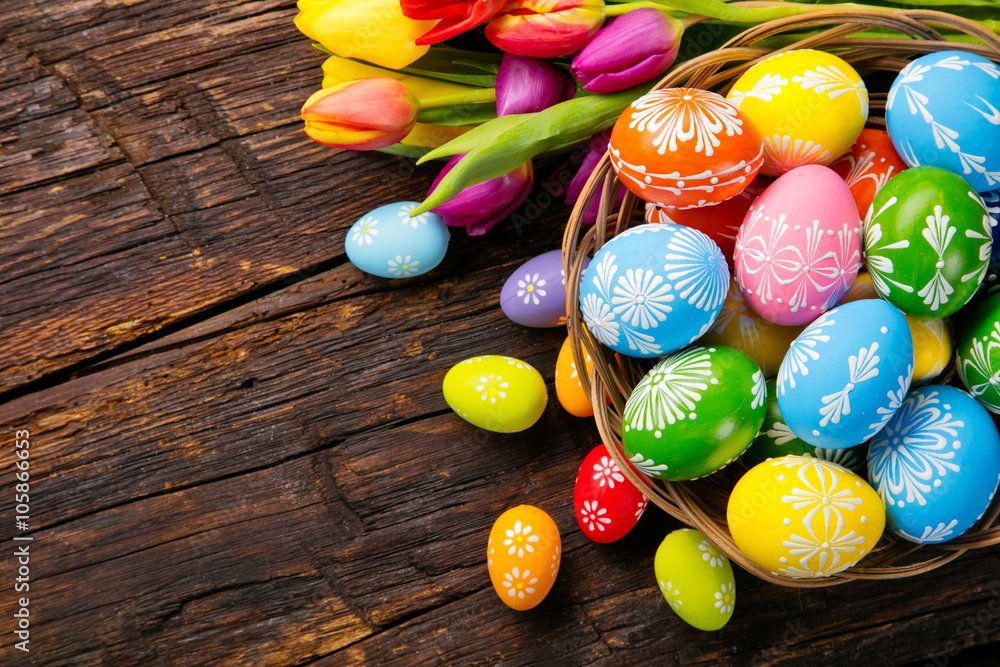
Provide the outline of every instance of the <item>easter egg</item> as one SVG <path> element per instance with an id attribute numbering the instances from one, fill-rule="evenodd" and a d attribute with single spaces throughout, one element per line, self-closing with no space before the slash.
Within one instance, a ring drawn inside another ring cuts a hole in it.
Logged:
<path id="1" fill-rule="evenodd" d="M 598 250 L 584 275 L 580 298 L 582 316 L 589 329 L 602 344 L 626 356 L 649 358 L 668 354 L 693 342 L 707 331 L 721 309 L 729 282 L 728 266 L 717 246 L 704 234 L 696 230 L 672 224 L 644 224 L 622 232 Z"/>
<path id="2" fill-rule="evenodd" d="M 841 305 L 829 311 L 807 327 L 793 342 L 779 370 L 777 391 L 780 410 L 786 424 L 797 437 L 815 446 L 828 449 L 841 449 L 857 445 L 869 439 L 880 430 L 900 405 L 910 385 L 914 360 L 912 340 L 905 318 L 895 307 L 881 300 L 862 300 Z"/>
<path id="3" fill-rule="evenodd" d="M 721 345 L 734 348 L 748 355 L 763 371 L 765 378 L 772 377 L 777 374 L 781 362 L 791 343 L 804 327 L 785 327 L 766 320 L 750 308 L 736 281 L 732 280 L 723 306 L 711 329 L 697 341 L 699 345 L 706 346 Z"/>
<path id="4" fill-rule="evenodd" d="M 522 431 L 533 425 L 543 413 L 547 402 L 547 391 L 544 380 L 538 371 L 525 362 L 505 356 L 485 355 L 468 359 L 452 367 L 446 375 L 443 384 L 443 392 L 446 402 L 458 415 L 475 426 L 491 431 L 509 433 Z"/>
<path id="5" fill-rule="evenodd" d="M 852 146 L 849 152 L 829 166 L 844 179 L 855 201 L 860 217 L 864 217 L 878 190 L 889 180 L 908 167 L 896 152 L 888 133 L 883 130 L 872 128 L 865 128 Z"/>
<path id="6" fill-rule="evenodd" d="M 505 315 L 514 322 L 523 326 L 544 328 L 562 326 L 566 321 L 566 289 L 561 250 L 553 250 L 537 256 L 529 260 L 516 269 L 506 281 L 501 291 L 500 304 Z M 584 258 L 584 268 L 589 264 L 589 258 Z"/>
<path id="7" fill-rule="evenodd" d="M 609 543 L 621 539 L 634 527 L 644 512 L 648 503 L 647 498 L 624 476 L 605 446 L 601 444 L 596 447 L 584 458 L 578 473 L 574 489 L 574 505 L 577 521 L 584 534 L 594 542 Z"/>
<path id="8" fill-rule="evenodd" d="M 860 76 L 844 59 L 822 51 L 802 49 L 776 54 L 753 66 L 737 80 L 726 98 L 742 110 L 762 135 L 765 155 L 761 174 L 778 175 L 800 166 L 813 164 L 828 165 L 849 150 L 862 131 L 868 115 L 868 92 Z"/>
<path id="9" fill-rule="evenodd" d="M 827 449 L 816 447 L 796 437 L 782 419 L 777 399 L 776 379 L 772 379 L 767 382 L 766 410 L 765 418 L 760 431 L 749 448 L 741 455 L 740 460 L 748 469 L 769 459 L 790 455 L 811 456 L 836 463 L 859 474 L 863 471 L 867 448 L 864 444 L 844 449 Z"/>
<path id="10" fill-rule="evenodd" d="M 611 164 L 620 181 L 637 196 L 646 201 L 677 208 L 702 206 L 723 201 L 734 196 L 750 184 L 762 164 L 763 155 L 760 135 L 735 106 L 716 93 L 692 88 L 668 88 L 650 92 L 635 100 L 621 115 L 613 127 L 609 144 Z"/>
<path id="11" fill-rule="evenodd" d="M 921 319 L 904 313 L 913 340 L 914 356 L 913 385 L 923 384 L 931 381 L 940 375 L 948 365 L 953 353 L 953 337 L 950 323 L 946 320 L 931 320 Z M 864 299 L 876 299 L 880 298 L 872 283 L 870 275 L 865 271 L 861 271 L 842 300 L 841 304 Z"/>
<path id="12" fill-rule="evenodd" d="M 572 415 L 579 417 L 591 417 L 594 413 L 589 396 L 584 390 L 573 353 L 571 337 L 567 337 L 562 344 L 557 358 L 555 374 L 555 385 L 557 398 L 561 406 Z M 584 371 L 589 378 L 593 364 L 590 354 L 581 345 L 581 351 L 584 358 L 586 367 Z"/>
<path id="13" fill-rule="evenodd" d="M 1000 295 L 995 295 L 981 303 L 974 313 L 969 314 L 961 325 L 960 334 L 956 342 L 956 369 L 962 382 L 972 395 L 984 405 L 991 413 L 1000 414 Z"/>
<path id="14" fill-rule="evenodd" d="M 993 498 L 1000 480 L 1000 436 L 988 412 L 966 393 L 949 386 L 929 385 L 910 392 L 883 430 L 872 439 L 868 456 L 869 479 L 885 503 L 888 525 L 891 530 L 911 542 L 932 543 L 947 541 L 964 533 L 983 515 Z"/>
<path id="15" fill-rule="evenodd" d="M 737 237 L 734 257 L 736 278 L 749 305 L 759 314 L 770 321 L 787 326 L 806 324 L 836 304 L 847 290 L 861 265 L 861 230 L 854 200 L 844 181 L 829 168 L 818 165 L 809 165 L 796 168 L 780 177 L 766 189 L 749 210 Z"/>
<path id="16" fill-rule="evenodd" d="M 556 524 L 546 512 L 531 505 L 520 505 L 505 512 L 496 520 L 489 534 L 487 549 L 488 572 L 495 591 L 502 601 L 510 608 L 520 611 L 532 609 L 545 598 L 555 581 L 561 561 L 561 538 Z"/>
<path id="17" fill-rule="evenodd" d="M 700 630 L 709 631 L 719 630 L 730 621 L 735 605 L 735 581 L 731 563 L 728 558 L 699 531 L 687 527 L 668 534 L 657 549 L 654 559 L 654 569 L 658 586 L 670 607 L 682 620 Z"/>
<path id="18" fill-rule="evenodd" d="M 969 52 L 951 50 L 932 53 L 917 58 L 900 71 L 891 87 L 886 104 L 886 121 L 889 134 L 899 154 L 910 167 L 933 166 L 943 168 L 962 176 L 976 191 L 986 192 L 1000 188 L 1000 66 L 985 58 Z"/>
<path id="19" fill-rule="evenodd" d="M 399 202 L 378 207 L 356 221 L 348 231 L 345 240 L 345 250 L 349 261 L 361 270 L 373 275 L 388 278 L 405 278 L 427 273 L 436 267 L 444 258 L 450 237 L 447 227 L 438 215 L 428 212 L 411 218 L 410 214 L 419 204 L 415 202 Z"/>
<path id="20" fill-rule="evenodd" d="M 811 457 L 789 455 L 758 464 L 747 472 L 733 488 L 727 505 L 727 521 L 734 541 L 743 554 L 758 566 L 774 574 L 795 579 L 827 577 L 853 566 L 871 551 L 882 535 L 886 520 L 884 507 L 877 493 L 863 478 L 839 465 Z"/>
<path id="21" fill-rule="evenodd" d="M 867 268 L 876 289 L 881 296 L 904 312 L 920 317 L 939 319 L 954 313 L 971 299 L 984 277 L 992 251 L 992 225 L 983 200 L 959 175 L 936 167 L 916 167 L 905 171 L 887 183 L 876 196 L 865 220 L 865 248 Z"/>
<path id="22" fill-rule="evenodd" d="M 654 366 L 634 388 L 626 403 L 622 419 L 622 450 L 636 468 L 647 475 L 670 481 L 688 480 L 703 477 L 728 465 L 745 451 L 760 429 L 765 414 L 765 381 L 759 367 L 746 355 L 732 348 L 720 347 L 691 347 L 664 359 Z"/>
<path id="23" fill-rule="evenodd" d="M 649 203 L 645 204 L 645 223 L 671 223 L 693 228 L 703 232 L 717 244 L 727 261 L 732 264 L 736 237 L 747 211 L 756 198 L 763 192 L 768 183 L 764 177 L 758 176 L 746 188 L 736 195 L 720 203 L 700 207 L 679 209 Z"/>

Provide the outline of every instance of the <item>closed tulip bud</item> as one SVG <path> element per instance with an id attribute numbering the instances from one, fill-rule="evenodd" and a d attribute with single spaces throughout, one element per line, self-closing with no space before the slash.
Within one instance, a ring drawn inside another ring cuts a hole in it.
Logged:
<path id="1" fill-rule="evenodd" d="M 601 27 L 605 17 L 605 5 L 603 0 L 509 0 L 486 27 L 486 35 L 490 42 L 502 50 L 511 54 L 544 58 L 565 56 L 576 52 L 583 48 Z"/>
<path id="2" fill-rule="evenodd" d="M 440 19 L 435 26 L 416 40 L 417 45 L 430 45 L 449 39 L 489 21 L 504 4 L 506 0 L 399 0 L 403 14 L 411 19 L 431 20 Z"/>
<path id="3" fill-rule="evenodd" d="M 503 54 L 496 81 L 496 103 L 498 116 L 537 112 L 561 102 L 572 98 L 576 90 L 575 82 L 559 68 L 540 58 Z"/>
<path id="4" fill-rule="evenodd" d="M 300 31 L 337 55 L 347 58 L 358 58 L 392 70 L 408 66 L 427 52 L 430 47 L 416 44 L 416 39 L 435 26 L 435 21 L 416 20 L 403 15 L 399 0 L 298 0 L 298 7 L 300 11 L 293 22 Z"/>
<path id="5" fill-rule="evenodd" d="M 369 78 L 341 82 L 317 91 L 305 103 L 301 112 L 307 135 L 316 142 L 332 147 L 359 150 L 373 150 L 393 145 L 408 135 L 416 123 L 420 103 L 401 82 L 386 78 Z"/>
<path id="6" fill-rule="evenodd" d="M 482 235 L 520 206 L 527 197 L 533 185 L 534 176 L 532 164 L 530 160 L 503 176 L 475 184 L 464 189 L 456 196 L 432 210 L 442 218 L 446 224 L 452 226 L 464 226 L 469 236 Z M 456 155 L 447 163 L 430 188 L 431 193 L 441 180 L 465 155 Z"/>
<path id="7" fill-rule="evenodd" d="M 673 63 L 677 56 L 680 40 L 684 27 L 682 22 L 656 9 L 645 8 L 635 10 L 616 18 L 598 32 L 594 37 L 573 60 L 571 70 L 573 74 L 586 90 L 595 93 L 608 93 L 626 89 L 662 75 Z"/>

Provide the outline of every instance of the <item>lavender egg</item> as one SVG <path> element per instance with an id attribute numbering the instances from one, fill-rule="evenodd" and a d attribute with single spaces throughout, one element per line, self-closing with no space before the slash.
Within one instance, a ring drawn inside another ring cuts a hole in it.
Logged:
<path id="1" fill-rule="evenodd" d="M 500 301 L 501 309 L 508 318 L 518 324 L 529 327 L 544 328 L 563 326 L 566 322 L 566 289 L 561 250 L 553 250 L 534 257 L 517 268 L 506 281 L 501 291 Z M 590 258 L 584 258 L 584 271 L 589 264 Z"/>

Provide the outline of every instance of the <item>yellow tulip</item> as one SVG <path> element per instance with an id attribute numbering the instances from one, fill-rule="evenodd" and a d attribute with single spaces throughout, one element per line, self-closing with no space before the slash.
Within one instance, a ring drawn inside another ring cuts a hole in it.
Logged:
<path id="1" fill-rule="evenodd" d="M 391 78 L 401 82 L 417 99 L 423 99 L 458 93 L 464 93 L 477 90 L 473 87 L 448 82 L 412 76 L 350 60 L 337 56 L 331 56 L 323 64 L 324 78 L 322 84 L 323 88 L 345 81 L 364 78 Z"/>
<path id="2" fill-rule="evenodd" d="M 390 69 L 398 69 L 409 65 L 427 52 L 430 46 L 416 44 L 415 40 L 433 27 L 437 22 L 410 19 L 403 15 L 398 0 L 298 0 L 299 13 L 294 20 L 299 30 L 337 55 L 347 58 L 359 58 Z"/>

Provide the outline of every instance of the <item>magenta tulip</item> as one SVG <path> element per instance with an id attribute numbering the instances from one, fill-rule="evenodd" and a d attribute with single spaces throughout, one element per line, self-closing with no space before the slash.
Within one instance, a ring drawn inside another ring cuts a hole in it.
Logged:
<path id="1" fill-rule="evenodd" d="M 572 61 L 571 72 L 587 91 L 598 93 L 609 93 L 625 89 L 653 79 L 663 74 L 675 61 L 684 27 L 682 22 L 656 9 L 642 8 L 630 12 L 613 20 L 598 32 L 594 37 Z"/>
<path id="2" fill-rule="evenodd" d="M 498 116 L 537 112 L 561 102 L 572 98 L 576 91 L 575 81 L 562 70 L 540 58 L 503 54 L 496 81 L 496 103 Z"/>
<path id="3" fill-rule="evenodd" d="M 532 188 L 534 176 L 532 164 L 530 160 L 508 174 L 472 185 L 461 191 L 458 195 L 433 209 L 449 226 L 465 226 L 468 235 L 475 236 L 484 234 L 495 225 L 509 215 L 523 203 Z M 434 191 L 440 181 L 465 155 L 456 155 L 444 167 L 430 188 L 430 192 Z"/>

